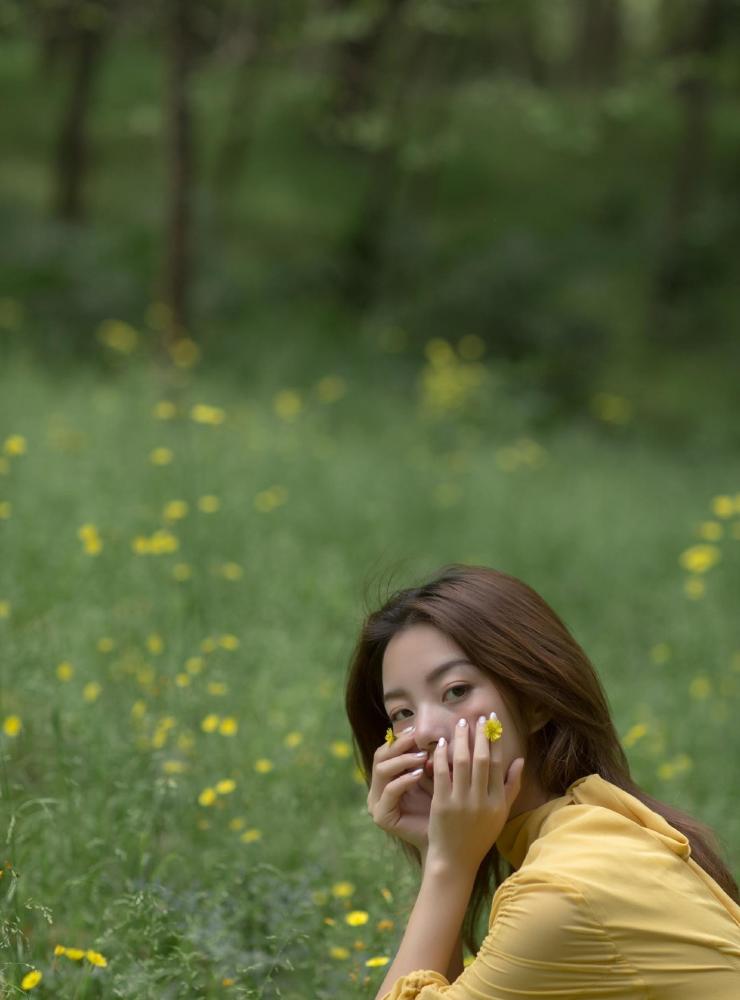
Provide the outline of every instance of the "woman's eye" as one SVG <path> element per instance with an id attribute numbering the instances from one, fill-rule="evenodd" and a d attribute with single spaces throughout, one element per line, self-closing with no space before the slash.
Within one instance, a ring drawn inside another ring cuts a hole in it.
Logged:
<path id="1" fill-rule="evenodd" d="M 456 685 L 450 688 L 445 694 L 455 691 L 461 690 L 465 692 L 469 689 L 469 685 L 461 684 L 460 685 Z"/>
<path id="2" fill-rule="evenodd" d="M 459 696 L 462 697 L 470 689 L 470 685 L 464 684 L 458 684 L 460 685 L 455 685 L 447 690 L 444 695 L 446 695 L 452 692 L 459 691 L 464 692 Z M 402 721 L 399 713 L 410 711 L 407 709 L 401 709 L 392 714 L 389 718 L 392 724 L 393 723 Z"/>

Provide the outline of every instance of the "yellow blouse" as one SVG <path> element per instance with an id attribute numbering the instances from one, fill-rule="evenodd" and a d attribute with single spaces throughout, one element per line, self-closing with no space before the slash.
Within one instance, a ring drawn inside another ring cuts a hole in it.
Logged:
<path id="1" fill-rule="evenodd" d="M 486 936 L 475 959 L 452 984 L 439 972 L 420 970 L 399 978 L 382 1000 L 512 1000 L 519 998 L 562 1000 L 614 998 L 621 1000 L 734 1000 L 740 999 L 740 908 L 691 857 L 688 838 L 637 799 L 595 773 L 574 782 L 563 795 L 508 821 L 496 842 L 499 853 L 517 869 L 495 891 Z"/>

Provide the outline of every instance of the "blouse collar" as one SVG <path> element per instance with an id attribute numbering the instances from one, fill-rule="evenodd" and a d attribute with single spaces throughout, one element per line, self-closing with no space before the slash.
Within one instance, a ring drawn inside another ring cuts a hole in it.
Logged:
<path id="1" fill-rule="evenodd" d="M 569 788 L 564 795 L 554 798 L 535 808 L 524 812 L 507 821 L 495 843 L 499 853 L 503 857 L 516 869 L 520 867 L 532 842 L 539 836 L 542 825 L 551 813 L 573 801 Z"/>

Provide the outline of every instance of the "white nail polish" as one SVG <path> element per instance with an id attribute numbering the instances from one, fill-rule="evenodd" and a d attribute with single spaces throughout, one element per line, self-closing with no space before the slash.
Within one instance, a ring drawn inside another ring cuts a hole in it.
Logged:
<path id="1" fill-rule="evenodd" d="M 461 718 L 458 722 L 457 724 L 459 728 L 463 728 L 467 725 L 467 721 L 465 718 Z"/>
<path id="2" fill-rule="evenodd" d="M 446 741 L 444 737 L 441 737 L 438 742 L 438 747 L 445 747 L 446 745 Z"/>

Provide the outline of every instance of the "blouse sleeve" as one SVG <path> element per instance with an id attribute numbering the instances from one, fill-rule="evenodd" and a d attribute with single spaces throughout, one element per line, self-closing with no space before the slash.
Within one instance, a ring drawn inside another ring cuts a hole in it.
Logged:
<path id="1" fill-rule="evenodd" d="M 620 956 L 602 925 L 592 913 L 587 901 L 575 886 L 561 880 L 555 881 L 529 873 L 516 873 L 501 885 L 494 896 L 487 934 L 475 959 L 452 984 L 436 971 L 419 971 L 400 978 L 383 1000 L 514 1000 L 536 996 L 540 1000 L 622 997 L 639 993 L 643 985 L 635 971 Z"/>

